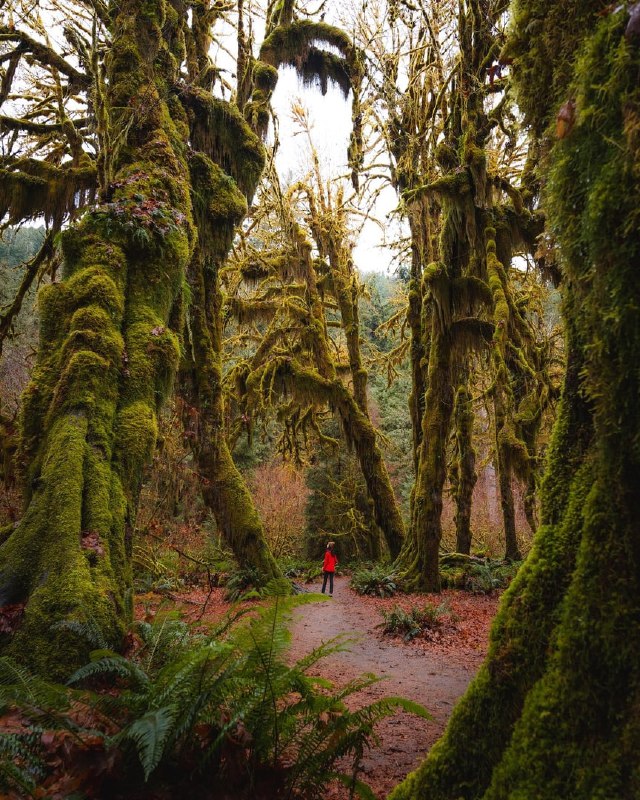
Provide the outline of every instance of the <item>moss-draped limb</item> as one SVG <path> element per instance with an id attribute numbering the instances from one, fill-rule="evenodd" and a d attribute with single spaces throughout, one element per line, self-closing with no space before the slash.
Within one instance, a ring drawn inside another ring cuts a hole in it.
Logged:
<path id="1" fill-rule="evenodd" d="M 363 159 L 362 134 L 363 116 L 361 106 L 360 91 L 364 70 L 362 55 L 347 34 L 341 29 L 321 21 L 294 18 L 294 5 L 287 2 L 278 9 L 272 9 L 267 16 L 266 34 L 257 59 L 251 60 L 253 89 L 250 101 L 244 105 L 243 112 L 253 129 L 262 137 L 266 137 L 270 116 L 270 102 L 277 83 L 279 67 L 286 64 L 294 67 L 299 77 L 308 85 L 319 85 L 324 96 L 330 83 L 338 86 L 346 99 L 349 91 L 353 91 L 352 110 L 352 128 L 347 158 L 352 171 L 352 182 L 357 190 L 358 174 Z"/>
<path id="2" fill-rule="evenodd" d="M 342 329 L 346 339 L 353 390 L 352 398 L 359 413 L 356 418 L 350 403 L 343 402 L 342 421 L 347 439 L 353 441 L 357 455 L 374 508 L 374 515 L 393 558 L 399 554 L 404 538 L 404 525 L 384 460 L 377 444 L 375 431 L 369 416 L 367 394 L 367 373 L 362 362 L 358 305 L 359 291 L 350 249 L 344 242 L 344 232 L 340 218 L 328 219 L 330 204 L 321 199 L 321 208 L 317 208 L 313 197 L 308 193 L 311 212 L 311 225 L 321 256 L 326 256 L 329 267 L 331 290 L 340 311 Z M 336 370 L 329 352 L 329 342 L 326 331 L 323 305 L 318 291 L 315 271 L 309 264 L 307 290 L 312 314 L 315 319 L 316 342 L 312 345 L 316 353 L 316 363 L 322 377 L 333 380 Z M 323 185 L 318 179 L 318 190 Z"/>
<path id="3" fill-rule="evenodd" d="M 505 596 L 492 633 L 488 659 L 454 713 L 446 733 L 420 769 L 392 793 L 394 800 L 428 797 L 434 800 L 525 798 L 588 800 L 595 798 L 636 798 L 640 792 L 638 690 L 640 683 L 640 583 L 637 494 L 640 478 L 640 418 L 638 413 L 640 333 L 638 321 L 640 239 L 638 233 L 640 140 L 638 136 L 640 47 L 636 35 L 625 35 L 629 12 L 622 6 L 603 14 L 590 2 L 516 2 L 513 51 L 520 92 L 526 95 L 533 130 L 542 131 L 571 93 L 578 111 L 570 134 L 547 143 L 545 210 L 562 252 L 564 312 L 569 338 L 567 376 L 542 489 L 542 523 L 529 558 Z M 542 46 L 551 41 L 559 43 L 557 53 Z"/>
<path id="4" fill-rule="evenodd" d="M 330 189 L 324 194 L 322 177 L 317 153 L 312 149 L 312 159 L 316 183 L 315 192 L 308 186 L 304 187 L 310 210 L 308 221 L 320 256 L 327 263 L 328 286 L 340 312 L 341 326 L 346 341 L 354 398 L 361 411 L 368 417 L 367 384 L 367 372 L 364 366 L 360 345 L 359 301 L 361 290 L 353 260 L 352 249 L 348 241 L 344 205 L 341 190 L 332 198 Z"/>
<path id="5" fill-rule="evenodd" d="M 97 186 L 97 171 L 95 165 L 88 156 L 83 156 L 81 164 L 57 166 L 48 162 L 27 158 L 12 160 L 3 159 L 0 171 L 0 219 L 7 215 L 9 224 L 16 224 L 31 219 L 43 217 L 59 226 L 65 216 L 88 203 L 95 197 Z"/>
<path id="6" fill-rule="evenodd" d="M 24 617 L 13 637 L 4 636 L 3 646 L 13 656 L 50 675 L 62 676 L 86 657 L 86 643 L 77 642 L 61 624 L 70 619 L 97 623 L 106 639 L 117 644 L 130 618 L 131 536 L 143 468 L 151 456 L 155 443 L 157 410 L 171 387 L 178 361 L 178 339 L 168 326 L 180 293 L 191 244 L 190 202 L 180 137 L 167 105 L 167 86 L 175 77 L 165 40 L 171 26 L 166 23 L 164 2 L 147 4 L 141 16 L 137 0 L 121 3 L 112 20 L 112 44 L 107 61 L 113 126 L 118 127 L 126 116 L 128 137 L 119 154 L 109 202 L 98 206 L 63 234 L 63 281 L 43 288 L 39 295 L 41 326 L 37 364 L 22 401 L 21 450 L 26 469 L 28 507 L 20 524 L 0 549 L 1 601 L 24 604 Z"/>
<path id="7" fill-rule="evenodd" d="M 337 377 L 325 378 L 318 371 L 305 367 L 290 357 L 277 357 L 249 375 L 246 387 L 256 403 L 273 404 L 275 398 L 284 395 L 291 395 L 302 405 L 328 405 L 336 410 L 342 422 L 345 434 L 355 451 L 373 504 L 376 523 L 384 533 L 387 544 L 392 552 L 399 552 L 404 536 L 403 524 L 378 443 L 375 429 L 368 418 L 360 409 L 351 393 Z"/>

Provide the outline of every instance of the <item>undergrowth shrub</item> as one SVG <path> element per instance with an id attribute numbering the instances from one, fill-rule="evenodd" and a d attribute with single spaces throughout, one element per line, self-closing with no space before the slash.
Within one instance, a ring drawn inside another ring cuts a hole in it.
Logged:
<path id="1" fill-rule="evenodd" d="M 50 684 L 6 659 L 0 659 L 0 715 L 14 714 L 34 731 L 47 731 L 47 738 L 4 740 L 0 751 L 0 784 L 30 792 L 46 778 L 48 795 L 101 797 L 135 793 L 136 798 L 156 796 L 155 792 L 196 793 L 206 787 L 208 798 L 321 798 L 330 780 L 339 779 L 361 796 L 372 797 L 369 789 L 357 779 L 363 752 L 377 742 L 374 725 L 398 708 L 426 717 L 424 708 L 400 697 L 386 698 L 351 712 L 344 700 L 378 679 L 367 674 L 340 688 L 308 673 L 319 660 L 346 647 L 347 641 L 339 636 L 292 664 L 286 659 L 290 635 L 287 627 L 294 608 L 318 598 L 307 595 L 274 597 L 266 606 L 236 612 L 207 635 L 193 633 L 173 614 L 137 626 L 128 658 L 103 646 L 92 652 L 91 662 L 73 673 L 67 686 Z M 45 750 L 61 732 L 73 734 L 73 759 L 66 758 L 63 746 L 53 755 Z M 50 767 L 57 762 L 64 774 L 57 783 Z"/>
<path id="2" fill-rule="evenodd" d="M 398 590 L 395 576 L 390 567 L 381 564 L 368 568 L 362 568 L 354 570 L 351 577 L 350 585 L 358 594 L 382 597 L 389 597 L 394 595 Z"/>
<path id="3" fill-rule="evenodd" d="M 322 576 L 322 562 L 318 560 L 303 560 L 291 558 L 284 558 L 281 563 L 282 571 L 284 576 L 291 579 L 300 580 L 306 583 L 311 582 Z"/>
<path id="4" fill-rule="evenodd" d="M 385 634 L 402 636 L 405 641 L 410 641 L 426 632 L 435 630 L 441 627 L 447 620 L 453 622 L 457 618 L 451 612 L 449 604 L 445 601 L 437 605 L 428 602 L 421 607 L 413 606 L 408 611 L 399 606 L 395 606 L 390 612 L 382 611 L 383 621 L 379 626 Z"/>
<path id="5" fill-rule="evenodd" d="M 133 545 L 132 563 L 134 571 L 134 582 L 135 588 L 138 593 L 175 591 L 183 587 L 184 582 L 179 573 L 177 563 L 176 554 L 168 550 L 160 553 L 149 548 L 145 548 L 139 545 Z"/>
<path id="6" fill-rule="evenodd" d="M 462 554 L 452 553 L 443 555 L 440 560 L 440 571 L 443 588 L 453 588 L 466 590 L 478 594 L 487 594 L 507 587 L 519 569 L 521 562 L 512 562 L 474 556 L 466 556 Z"/>
<path id="7" fill-rule="evenodd" d="M 245 567 L 236 569 L 231 571 L 225 585 L 225 599 L 230 602 L 236 602 L 241 599 L 251 596 L 257 597 L 263 584 L 259 571 L 253 567 Z"/>

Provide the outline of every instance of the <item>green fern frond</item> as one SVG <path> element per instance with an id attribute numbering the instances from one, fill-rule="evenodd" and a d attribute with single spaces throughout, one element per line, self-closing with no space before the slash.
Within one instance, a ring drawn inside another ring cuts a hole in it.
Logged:
<path id="1" fill-rule="evenodd" d="M 126 680 L 133 687 L 146 689 L 149 685 L 150 681 L 144 670 L 132 661 L 118 654 L 108 650 L 95 650 L 91 654 L 92 661 L 75 671 L 66 682 L 70 685 L 75 684 L 88 679 L 108 675 L 113 675 Z"/>
<path id="2" fill-rule="evenodd" d="M 85 621 L 73 620 L 64 620 L 51 627 L 54 629 L 64 629 L 81 639 L 93 649 L 112 649 L 112 644 L 106 641 L 102 630 L 94 619 L 91 618 Z"/>
<path id="3" fill-rule="evenodd" d="M 173 725 L 176 714 L 176 708 L 172 706 L 151 710 L 135 721 L 121 733 L 121 740 L 131 740 L 135 745 L 144 773 L 146 782 L 160 762 L 165 751 L 165 747 L 172 734 Z"/>

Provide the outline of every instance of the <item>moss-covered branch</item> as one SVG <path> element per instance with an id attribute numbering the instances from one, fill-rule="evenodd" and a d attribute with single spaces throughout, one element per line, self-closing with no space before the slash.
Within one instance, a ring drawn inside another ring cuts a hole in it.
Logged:
<path id="1" fill-rule="evenodd" d="M 302 407 L 323 405 L 336 409 L 341 420 L 346 438 L 353 446 L 359 461 L 368 491 L 373 501 L 376 522 L 384 534 L 391 553 L 398 553 L 404 539 L 404 528 L 378 443 L 375 429 L 368 418 L 360 409 L 353 396 L 339 379 L 323 377 L 318 371 L 305 367 L 291 357 L 279 357 L 273 359 L 251 374 L 247 380 L 247 389 L 255 404 L 273 405 L 279 396 L 293 396 Z"/>
<path id="2" fill-rule="evenodd" d="M 66 216 L 90 202 L 95 196 L 97 189 L 97 171 L 95 165 L 87 155 L 82 158 L 82 164 L 57 167 L 49 162 L 26 158 L 11 161 L 3 160 L 0 170 L 0 217 L 7 215 L 9 224 L 15 224 L 26 220 L 42 217 L 58 226 Z"/>
<path id="3" fill-rule="evenodd" d="M 79 88 L 88 86 L 89 82 L 87 75 L 74 67 L 52 48 L 30 36 L 28 33 L 13 26 L 3 25 L 0 29 L 0 42 L 18 42 L 22 52 L 29 52 L 42 66 L 50 67 L 66 76 L 75 87 Z"/>

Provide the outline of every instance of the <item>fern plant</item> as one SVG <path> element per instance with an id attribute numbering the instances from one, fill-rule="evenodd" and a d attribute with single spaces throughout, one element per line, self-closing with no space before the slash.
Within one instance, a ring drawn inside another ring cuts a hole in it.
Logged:
<path id="1" fill-rule="evenodd" d="M 398 590 L 395 574 L 389 571 L 390 568 L 383 565 L 376 565 L 369 569 L 358 569 L 353 572 L 350 583 L 351 587 L 358 593 L 362 595 L 378 596 L 383 598 L 393 596 Z"/>
<path id="2" fill-rule="evenodd" d="M 263 583 L 260 574 L 257 569 L 251 567 L 241 568 L 237 569 L 231 573 L 226 583 L 225 599 L 230 602 L 236 602 L 242 599 L 255 598 L 259 596 L 259 591 Z"/>
<path id="3" fill-rule="evenodd" d="M 454 618 L 448 605 L 446 600 L 438 605 L 429 602 L 420 607 L 413 607 L 406 611 L 399 606 L 395 606 L 390 612 L 382 611 L 383 621 L 378 627 L 382 628 L 384 633 L 403 636 L 405 641 L 409 641 L 425 632 L 434 630 L 442 626 L 445 617 Z"/>
<path id="4" fill-rule="evenodd" d="M 371 796 L 357 776 L 363 753 L 376 742 L 374 725 L 398 707 L 424 717 L 428 713 L 420 706 L 402 698 L 387 698 L 355 711 L 348 710 L 345 700 L 377 679 L 367 674 L 341 688 L 308 673 L 319 660 L 348 646 L 348 639 L 337 637 L 291 665 L 287 659 L 290 634 L 287 626 L 296 607 L 319 599 L 312 595 L 284 595 L 285 586 L 274 582 L 266 591 L 276 595 L 263 607 L 233 613 L 208 635 L 191 635 L 173 614 L 138 626 L 139 643 L 134 657 L 127 658 L 102 646 L 93 652 L 91 662 L 74 673 L 66 687 L 46 683 L 19 670 L 6 663 L 1 699 L 45 727 L 68 726 L 79 737 L 95 734 L 98 726 L 105 750 L 133 754 L 140 779 L 153 785 L 172 785 L 178 776 L 210 785 L 212 775 L 225 775 L 224 785 L 239 797 L 256 795 L 266 784 L 279 797 L 321 798 L 329 780 L 339 779 L 363 796 Z M 72 712 L 79 702 L 88 703 L 92 710 L 91 729 L 80 730 Z M 112 777 L 132 787 L 136 781 L 136 770 Z M 119 691 L 104 691 L 105 682 Z M 9 758 L 9 764 L 28 762 Z M 33 780 L 39 779 L 34 761 Z"/>

